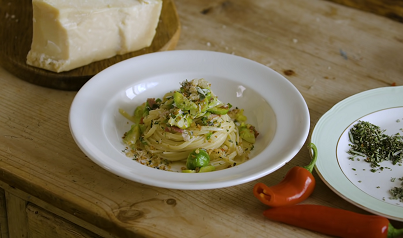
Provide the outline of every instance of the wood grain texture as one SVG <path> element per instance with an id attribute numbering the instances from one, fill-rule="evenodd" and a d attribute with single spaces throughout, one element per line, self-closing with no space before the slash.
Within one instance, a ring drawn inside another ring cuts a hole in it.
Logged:
<path id="1" fill-rule="evenodd" d="M 60 217 L 57 216 L 33 204 L 28 203 L 26 209 L 28 224 L 29 234 L 29 238 L 44 238 L 48 237 L 61 238 L 101 238 L 101 237 Z"/>
<path id="2" fill-rule="evenodd" d="M 23 200 L 18 197 L 17 197 L 10 193 L 6 192 L 7 208 L 8 226 L 9 232 L 9 236 L 11 237 L 22 238 L 29 237 L 28 234 L 29 234 L 28 223 L 27 218 L 25 212 L 26 205 L 26 201 Z"/>
<path id="3" fill-rule="evenodd" d="M 160 21 L 157 28 L 156 34 L 150 46 L 137 51 L 95 62 L 85 66 L 65 72 L 57 73 L 34 67 L 26 64 L 26 57 L 30 49 L 32 40 L 32 0 L 18 0 L 12 1 L 4 0 L 0 0 L 0 17 L 3 18 L 0 22 L 0 39 L 2 43 L 0 46 L 0 61 L 3 67 L 18 77 L 31 83 L 52 88 L 66 90 L 77 90 L 95 74 L 112 65 L 123 60 L 143 54 L 174 49 L 179 38 L 180 32 L 180 24 L 173 0 L 164 0 L 161 12 Z"/>
<path id="4" fill-rule="evenodd" d="M 11 199 L 16 198 L 21 201 L 24 201 L 24 204 L 33 204 L 38 207 L 61 218 L 86 230 L 91 231 L 101 237 L 106 238 L 111 238 L 116 237 L 107 232 L 100 227 L 96 227 L 90 223 L 82 220 L 76 217 L 74 213 L 68 213 L 47 203 L 42 200 L 13 186 L 7 184 L 0 180 L 0 191 L 7 191 L 7 193 L 12 194 Z M 1 214 L 7 217 L 7 211 Z M 8 231 L 8 227 L 5 228 L 4 231 Z M 8 238 L 8 232 L 4 237 Z M 4 199 L 4 203 L 7 204 L 5 197 Z M 25 216 L 28 216 L 27 211 Z M 7 223 L 4 224 L 7 225 Z"/>
<path id="5" fill-rule="evenodd" d="M 384 16 L 393 20 L 403 23 L 403 1 L 399 0 L 327 0 L 333 2 L 358 9 L 364 11 L 370 12 L 379 15 Z"/>
<path id="6" fill-rule="evenodd" d="M 69 131 L 68 112 L 76 92 L 55 90 L 34 85 L 20 79 L 7 72 L 1 64 L 0 73 L 0 163 L 0 180 L 95 226 L 102 228 L 117 237 L 321 237 L 327 237 L 321 234 L 269 221 L 261 213 L 268 208 L 253 197 L 252 190 L 255 183 L 262 182 L 271 185 L 278 183 L 292 166 L 308 164 L 310 160 L 308 151 L 305 146 L 291 161 L 275 172 L 251 182 L 228 188 L 209 190 L 191 191 L 164 189 L 145 185 L 126 180 L 103 169 L 94 163 L 83 154 L 75 143 Z M 274 0 L 270 1 L 248 0 L 227 1 L 219 0 L 175 0 L 182 28 L 177 50 L 193 49 L 223 52 L 248 58 L 270 67 L 287 78 L 301 92 L 309 107 L 312 130 L 321 116 L 338 102 L 352 95 L 370 89 L 389 86 L 393 83 L 403 86 L 403 54 L 403 24 L 378 16 L 330 2 L 319 0 Z M 305 203 L 326 205 L 361 213 L 368 213 L 341 198 L 325 185 L 314 171 L 317 184 L 314 192 Z M 391 221 L 396 228 L 403 228 L 403 222 Z"/>
<path id="7" fill-rule="evenodd" d="M 0 238 L 8 238 L 8 228 L 7 215 L 6 200 L 5 196 L 5 192 L 4 190 L 0 188 Z"/>

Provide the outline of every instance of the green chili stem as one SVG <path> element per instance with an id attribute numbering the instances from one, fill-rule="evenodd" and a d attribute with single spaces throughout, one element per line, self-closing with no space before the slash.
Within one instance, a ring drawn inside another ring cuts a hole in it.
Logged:
<path id="1" fill-rule="evenodd" d="M 397 229 L 395 228 L 389 223 L 387 238 L 392 238 L 397 237 L 401 235 L 403 235 L 403 228 L 401 229 Z"/>
<path id="2" fill-rule="evenodd" d="M 304 168 L 308 170 L 308 171 L 312 173 L 314 167 L 317 160 L 317 146 L 316 148 L 315 144 L 311 143 L 308 146 L 309 148 L 313 150 L 312 157 L 311 155 L 312 159 L 311 162 L 306 166 L 302 167 Z"/>

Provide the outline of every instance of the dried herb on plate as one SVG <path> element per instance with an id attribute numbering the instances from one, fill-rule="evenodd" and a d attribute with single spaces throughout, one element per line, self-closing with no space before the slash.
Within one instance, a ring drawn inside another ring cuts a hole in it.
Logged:
<path id="1" fill-rule="evenodd" d="M 401 183 L 401 187 L 394 187 L 391 189 L 389 191 L 391 195 L 390 199 L 399 200 L 401 202 L 403 202 L 403 182 Z M 403 181 L 403 178 L 402 176 L 401 178 L 398 179 L 401 181 Z M 392 182 L 395 180 L 394 178 Z"/>
<path id="2" fill-rule="evenodd" d="M 380 166 L 379 163 L 383 161 L 391 161 L 394 166 L 398 163 L 402 163 L 403 155 L 403 137 L 398 133 L 394 135 L 390 136 L 384 133 L 386 131 L 380 129 L 380 127 L 365 121 L 359 121 L 349 130 L 350 149 L 348 152 L 352 157 L 361 156 L 365 157 L 365 161 L 371 163 L 371 167 L 375 168 Z M 391 195 L 390 199 L 396 199 L 403 203 L 403 183 L 401 187 L 395 187 L 389 190 Z M 371 169 L 372 173 L 377 170 Z"/>
<path id="3" fill-rule="evenodd" d="M 391 161 L 393 165 L 397 164 L 402 162 L 403 156 L 403 137 L 398 133 L 394 135 L 390 136 L 384 133 L 386 131 L 380 129 L 380 127 L 365 121 L 359 121 L 349 130 L 350 150 L 347 152 L 354 157 L 359 156 L 365 157 L 365 161 L 371 163 L 371 167 L 375 168 L 380 166 L 379 163 L 386 160 Z"/>
<path id="4" fill-rule="evenodd" d="M 401 201 L 399 202 L 403 202 L 403 187 L 395 187 L 391 189 L 390 189 L 389 193 L 390 192 L 392 196 L 391 195 L 391 199 L 395 199 Z"/>

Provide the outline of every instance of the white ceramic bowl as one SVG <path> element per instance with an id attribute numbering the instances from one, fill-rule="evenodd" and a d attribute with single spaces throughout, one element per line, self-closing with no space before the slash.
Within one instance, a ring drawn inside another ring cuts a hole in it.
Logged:
<path id="1" fill-rule="evenodd" d="M 278 169 L 295 156 L 303 145 L 309 132 L 309 114 L 307 106 L 299 91 L 285 78 L 268 67 L 247 59 L 229 54 L 206 51 L 169 51 L 144 55 L 129 59 L 109 67 L 92 78 L 78 92 L 71 106 L 69 118 L 71 132 L 77 144 L 88 157 L 100 166 L 113 173 L 133 181 L 154 186 L 177 189 L 209 189 L 233 186 L 254 180 L 269 174 Z M 212 90 L 222 101 L 244 109 L 249 123 L 255 126 L 260 134 L 255 145 L 251 158 L 248 162 L 228 169 L 206 173 L 193 174 L 162 171 L 142 165 L 126 156 L 122 151 L 125 147 L 122 141 L 122 135 L 131 127 L 118 111 L 119 108 L 131 112 L 149 97 L 162 97 L 166 92 L 178 89 L 181 81 L 203 78 L 212 83 Z"/>

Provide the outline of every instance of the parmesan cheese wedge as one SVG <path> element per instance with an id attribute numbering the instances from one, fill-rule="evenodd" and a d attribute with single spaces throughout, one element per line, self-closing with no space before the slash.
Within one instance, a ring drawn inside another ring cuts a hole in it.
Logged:
<path id="1" fill-rule="evenodd" d="M 150 46 L 155 35 L 162 6 L 162 0 L 33 0 L 33 38 L 31 48 L 27 56 L 27 64 L 55 72 L 67 71 L 93 62 L 134 51 Z"/>

